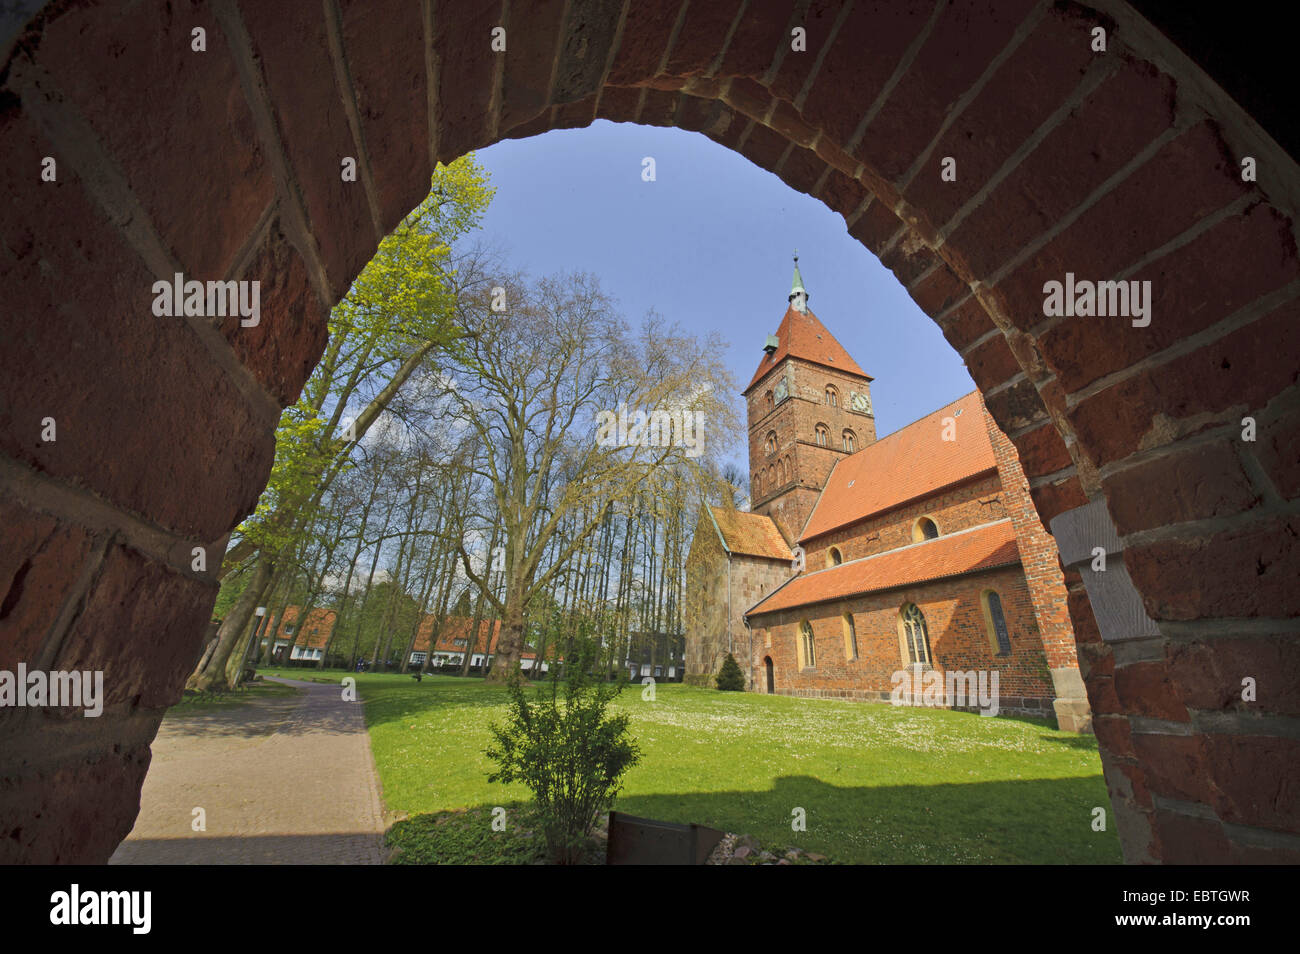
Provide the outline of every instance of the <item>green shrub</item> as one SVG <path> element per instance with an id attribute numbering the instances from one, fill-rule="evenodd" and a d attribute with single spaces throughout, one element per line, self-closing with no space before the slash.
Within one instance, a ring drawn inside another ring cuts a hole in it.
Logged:
<path id="1" fill-rule="evenodd" d="M 728 691 L 743 691 L 745 686 L 744 675 L 733 655 L 729 652 L 722 665 L 716 678 L 716 685 L 719 690 Z"/>
<path id="2" fill-rule="evenodd" d="M 629 714 L 607 715 L 607 705 L 624 689 L 626 676 L 615 683 L 605 683 L 598 643 L 580 634 L 567 645 L 564 660 L 565 677 L 562 694 L 558 666 L 552 667 L 548 688 L 541 688 L 530 703 L 517 672 L 509 679 L 510 713 L 506 724 L 489 726 L 496 743 L 484 753 L 501 767 L 488 776 L 489 782 L 522 782 L 533 794 L 551 861 L 562 865 L 580 862 L 599 814 L 611 805 L 627 769 L 639 762 L 640 751 L 628 732 Z"/>

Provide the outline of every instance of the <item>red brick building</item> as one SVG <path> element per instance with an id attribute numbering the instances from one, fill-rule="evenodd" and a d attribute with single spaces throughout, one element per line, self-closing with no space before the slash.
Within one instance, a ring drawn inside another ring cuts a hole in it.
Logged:
<path id="1" fill-rule="evenodd" d="M 752 514 L 707 507 L 688 560 L 687 649 L 688 680 L 706 683 L 730 650 L 746 670 L 749 689 L 791 695 L 936 704 L 923 687 L 947 686 L 940 705 L 976 708 L 978 701 L 953 696 L 953 685 L 995 687 L 997 712 L 1054 713 L 1063 729 L 1088 730 L 1091 716 L 1079 670 L 1056 547 L 1034 510 L 1015 448 L 994 423 L 976 391 L 877 441 L 868 376 L 812 313 L 797 266 L 788 309 L 747 389 Z"/>
<path id="2" fill-rule="evenodd" d="M 300 623 L 301 606 L 291 605 L 284 609 L 278 621 L 273 619 L 266 625 L 266 629 L 274 632 L 276 658 L 282 660 L 286 652 L 291 660 L 318 661 L 322 659 L 331 639 L 338 616 L 334 610 L 314 607 L 308 614 L 305 622 Z M 267 639 L 264 631 L 260 636 L 259 650 L 264 651 Z"/>

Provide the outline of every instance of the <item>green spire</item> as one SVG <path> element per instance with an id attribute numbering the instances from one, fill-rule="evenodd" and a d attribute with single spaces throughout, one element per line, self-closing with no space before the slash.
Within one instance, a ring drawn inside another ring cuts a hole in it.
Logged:
<path id="1" fill-rule="evenodd" d="M 794 256 L 794 272 L 791 292 L 787 300 L 793 302 L 798 294 L 802 293 L 806 302 L 808 295 L 801 276 L 798 266 L 798 255 L 796 250 Z"/>

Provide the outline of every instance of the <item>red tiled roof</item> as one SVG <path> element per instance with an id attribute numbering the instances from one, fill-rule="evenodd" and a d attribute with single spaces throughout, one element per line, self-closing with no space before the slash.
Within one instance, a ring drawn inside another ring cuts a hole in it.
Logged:
<path id="1" fill-rule="evenodd" d="M 436 652 L 460 653 L 466 651 L 472 618 L 448 615 L 439 634 L 436 648 Z M 478 637 L 473 648 L 473 652 L 482 652 L 490 631 L 489 654 L 494 654 L 500 632 L 500 620 L 492 620 L 480 619 L 479 624 Z M 417 632 L 412 651 L 428 653 L 430 641 L 437 618 L 434 614 L 424 616 Z M 460 645 L 454 644 L 457 639 L 466 640 Z"/>
<path id="2" fill-rule="evenodd" d="M 320 608 L 312 609 L 302 627 L 296 625 L 303 608 L 296 605 L 289 605 L 282 613 L 280 618 L 275 624 L 275 640 L 292 642 L 301 647 L 312 649 L 324 649 L 328 642 L 338 614 L 333 610 Z M 294 633 L 289 634 L 284 631 L 287 624 L 295 626 Z"/>
<path id="3" fill-rule="evenodd" d="M 795 357 L 872 380 L 858 365 L 843 347 L 811 311 L 800 313 L 791 306 L 787 310 L 776 333 L 779 343 L 777 350 L 771 354 L 765 354 L 745 392 L 746 394 L 765 375 L 788 357 Z"/>
<path id="4" fill-rule="evenodd" d="M 732 508 L 710 506 L 710 511 L 728 550 L 733 553 L 789 561 L 793 560 L 793 554 L 771 516 L 736 510 Z"/>
<path id="5" fill-rule="evenodd" d="M 996 468 L 996 459 L 988 434 L 980 393 L 973 392 L 837 462 L 799 539 L 800 543 Z M 955 441 L 943 440 L 943 418 L 955 418 Z"/>
<path id="6" fill-rule="evenodd" d="M 900 548 L 796 577 L 747 612 L 748 616 L 844 598 L 910 584 L 1018 563 L 1020 558 L 1013 527 L 1009 518 L 997 522 Z"/>

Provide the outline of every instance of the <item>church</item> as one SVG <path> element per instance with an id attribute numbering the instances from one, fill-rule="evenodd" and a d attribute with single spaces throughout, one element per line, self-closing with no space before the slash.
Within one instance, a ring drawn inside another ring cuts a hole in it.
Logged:
<path id="1" fill-rule="evenodd" d="M 1053 716 L 1064 731 L 1091 731 L 1091 714 L 1078 666 L 1057 550 L 1034 508 L 1015 448 L 990 417 L 977 390 L 878 440 L 870 392 L 872 381 L 810 309 L 797 260 L 787 309 L 746 389 L 751 510 L 705 505 L 686 563 L 686 682 L 709 686 L 729 652 L 739 661 L 749 691 L 919 705 L 936 703 L 920 686 L 963 676 L 993 677 L 1000 713 Z M 940 705 L 971 710 L 969 700 L 946 694 Z"/>

